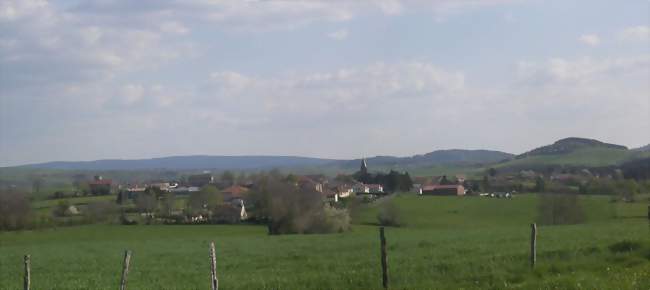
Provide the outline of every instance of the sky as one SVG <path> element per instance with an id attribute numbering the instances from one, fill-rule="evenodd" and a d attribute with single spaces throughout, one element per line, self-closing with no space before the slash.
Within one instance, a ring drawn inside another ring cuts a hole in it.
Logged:
<path id="1" fill-rule="evenodd" d="M 568 136 L 585 137 L 635 148 L 650 143 L 650 1 L 550 0 L 376 0 L 372 1 L 176 0 L 90 0 L 86 1 L 0 0 L 0 167 L 58 160 L 91 160 L 113 158 L 146 158 L 177 155 L 290 155 L 335 158 L 353 158 L 378 155 L 408 156 L 440 149 L 487 149 L 521 153 Z"/>

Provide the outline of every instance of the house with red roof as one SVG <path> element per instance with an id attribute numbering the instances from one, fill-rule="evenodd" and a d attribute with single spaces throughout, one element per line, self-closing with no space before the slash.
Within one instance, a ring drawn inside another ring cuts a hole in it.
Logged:
<path id="1" fill-rule="evenodd" d="M 110 194 L 112 185 L 112 180 L 110 179 L 104 179 L 102 176 L 98 175 L 94 177 L 93 181 L 88 183 L 90 191 L 91 194 L 96 195 L 106 195 Z"/>

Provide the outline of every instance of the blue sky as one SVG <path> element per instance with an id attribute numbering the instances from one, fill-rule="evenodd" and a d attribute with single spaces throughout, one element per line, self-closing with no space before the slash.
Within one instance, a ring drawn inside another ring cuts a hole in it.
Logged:
<path id="1" fill-rule="evenodd" d="M 88 1 L 0 0 L 0 166 L 57 160 L 87 160 L 109 158 L 139 158 L 192 154 L 237 155 L 255 154 L 294 155 L 340 158 L 379 155 L 409 155 L 450 148 L 491 149 L 517 153 L 570 136 L 587 137 L 634 147 L 650 143 L 650 0 L 612 1 L 441 0 L 431 1 L 221 1 L 203 0 L 127 1 L 105 0 Z"/>

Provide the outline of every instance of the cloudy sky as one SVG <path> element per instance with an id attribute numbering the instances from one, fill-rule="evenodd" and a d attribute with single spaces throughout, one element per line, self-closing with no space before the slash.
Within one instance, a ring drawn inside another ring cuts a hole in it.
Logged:
<path id="1" fill-rule="evenodd" d="M 519 153 L 564 137 L 580 136 L 636 147 L 650 142 L 650 1 L 485 0 L 261 1 L 190 0 L 90 1 L 0 0 L 0 166 L 57 160 L 89 160 L 107 158 L 139 158 L 193 154 L 235 155 L 256 154 L 309 156 L 339 158 L 379 155 L 403 156 L 449 148 L 490 149 Z"/>

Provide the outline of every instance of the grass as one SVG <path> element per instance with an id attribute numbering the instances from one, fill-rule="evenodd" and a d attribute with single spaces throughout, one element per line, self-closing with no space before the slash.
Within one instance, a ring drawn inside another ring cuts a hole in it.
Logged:
<path id="1" fill-rule="evenodd" d="M 381 285 L 377 228 L 366 224 L 374 222 L 377 204 L 362 210 L 355 218 L 355 225 L 351 232 L 341 234 L 268 236 L 264 227 L 247 225 L 229 226 L 140 226 L 98 225 L 71 227 L 34 231 L 0 233 L 0 289 L 17 289 L 21 287 L 22 254 L 32 254 L 34 289 L 114 289 L 118 287 L 123 249 L 130 249 L 134 251 L 129 282 L 129 289 L 209 289 L 208 243 L 215 240 L 220 284 L 223 289 L 379 289 Z M 393 200 L 404 212 L 408 227 L 386 229 L 392 289 L 648 289 L 650 285 L 650 236 L 647 218 L 643 214 L 648 204 L 611 204 L 606 197 L 584 197 L 583 206 L 589 215 L 587 223 L 580 225 L 539 227 L 538 246 L 538 265 L 533 271 L 528 265 L 529 224 L 535 215 L 536 199 L 533 195 L 519 196 L 513 200 L 483 198 L 421 197 L 401 195 Z"/>

